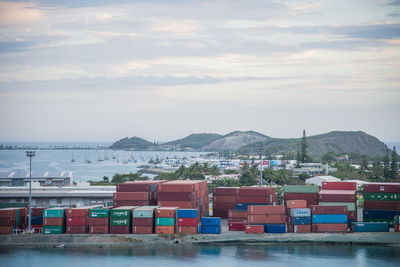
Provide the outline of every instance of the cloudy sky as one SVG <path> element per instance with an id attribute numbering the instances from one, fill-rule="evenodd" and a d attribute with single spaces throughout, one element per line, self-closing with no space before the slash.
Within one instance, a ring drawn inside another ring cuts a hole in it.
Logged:
<path id="1" fill-rule="evenodd" d="M 309 1 L 259 0 L 168 0 L 116 1 L 69 0 L 65 1 L 0 1 L 0 141 L 76 141 L 81 140 L 110 141 L 127 136 L 139 136 L 150 140 L 167 141 L 192 133 L 213 132 L 224 134 L 236 130 L 254 130 L 273 137 L 300 137 L 304 128 L 311 135 L 337 130 L 362 130 L 384 141 L 400 141 L 400 0 L 341 0 Z"/>

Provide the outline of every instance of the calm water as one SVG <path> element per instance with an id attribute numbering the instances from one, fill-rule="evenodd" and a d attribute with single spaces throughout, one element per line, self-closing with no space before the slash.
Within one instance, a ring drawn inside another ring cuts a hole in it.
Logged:
<path id="1" fill-rule="evenodd" d="M 32 162 L 32 172 L 41 175 L 45 172 L 56 173 L 61 173 L 61 171 L 73 171 L 73 176 L 75 181 L 100 180 L 104 176 L 112 177 L 116 173 L 122 173 L 137 172 L 140 165 L 148 164 L 149 160 L 157 158 L 163 159 L 167 157 L 172 158 L 192 157 L 204 154 L 199 152 L 175 152 L 153 151 L 135 151 L 131 152 L 127 151 L 97 150 L 37 150 Z M 25 154 L 25 150 L 0 150 L 0 172 L 19 171 L 29 171 L 29 161 Z M 90 160 L 92 163 L 85 163 L 85 160 Z M 70 162 L 73 157 L 76 162 Z M 108 156 L 108 160 L 104 159 Z M 98 161 L 99 158 L 103 161 Z"/>
<path id="2" fill-rule="evenodd" d="M 400 258 L 400 249 L 391 247 L 363 246 L 287 245 L 239 245 L 235 246 L 186 246 L 123 248 L 84 248 L 20 249 L 11 248 L 5 249 L 0 249 L 1 266 L 47 266 L 85 266 L 89 267 L 110 266 L 183 266 L 265 266 L 316 266 L 320 267 L 333 266 L 369 266 L 380 267 L 399 266 Z"/>

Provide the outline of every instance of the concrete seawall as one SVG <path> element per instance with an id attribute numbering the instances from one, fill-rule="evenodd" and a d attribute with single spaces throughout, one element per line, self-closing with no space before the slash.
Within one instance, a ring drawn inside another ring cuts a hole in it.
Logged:
<path id="1" fill-rule="evenodd" d="M 70 247 L 82 247 L 86 246 L 93 247 L 115 247 L 122 246 L 126 247 L 148 245 L 168 245 L 175 244 L 196 245 L 209 244 L 207 245 L 240 244 L 258 244 L 279 243 L 294 244 L 298 243 L 311 244 L 324 244 L 369 245 L 387 245 L 400 247 L 400 233 L 357 233 L 335 234 L 314 233 L 300 234 L 296 233 L 276 234 L 264 234 L 260 235 L 246 234 L 242 232 L 232 232 L 219 235 L 158 235 L 154 234 L 148 235 L 91 235 L 87 234 L 75 235 L 68 234 L 52 235 L 32 234 L 18 235 L 0 236 L 0 247 L 8 246 L 23 247 L 55 247 L 59 246 Z"/>

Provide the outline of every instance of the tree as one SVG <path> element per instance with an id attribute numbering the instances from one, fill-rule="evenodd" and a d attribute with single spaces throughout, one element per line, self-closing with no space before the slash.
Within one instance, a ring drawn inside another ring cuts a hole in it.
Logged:
<path id="1" fill-rule="evenodd" d="M 327 163 L 335 161 L 335 156 L 334 152 L 327 152 L 329 153 L 324 153 L 326 154 L 322 155 L 321 159 L 323 163 Z"/>
<path id="2" fill-rule="evenodd" d="M 384 172 L 383 175 L 385 179 L 391 178 L 390 177 L 390 157 L 389 150 L 387 147 L 385 156 L 383 160 L 383 169 L 384 167 L 383 172 Z"/>
<path id="3" fill-rule="evenodd" d="M 393 147 L 392 156 L 392 158 L 390 168 L 390 177 L 393 179 L 395 179 L 398 173 L 398 167 L 397 163 L 398 159 L 397 156 L 396 147 Z"/>
<path id="4" fill-rule="evenodd" d="M 103 178 L 103 182 L 109 183 L 109 177 L 105 176 Z"/>
<path id="5" fill-rule="evenodd" d="M 303 130 L 303 136 L 301 142 L 301 147 L 300 154 L 301 162 L 304 163 L 309 162 L 308 156 L 307 153 L 308 144 L 306 136 L 306 132 L 307 131 Z"/>
<path id="6" fill-rule="evenodd" d="M 370 179 L 374 181 L 378 181 L 382 179 L 383 175 L 383 168 L 379 162 L 374 162 L 371 169 Z"/>
<path id="7" fill-rule="evenodd" d="M 241 173 L 239 177 L 239 182 L 240 180 L 241 185 L 248 185 L 248 186 L 257 184 L 258 182 L 258 175 L 257 165 L 253 164 L 251 167 L 245 162 L 241 169 Z"/>

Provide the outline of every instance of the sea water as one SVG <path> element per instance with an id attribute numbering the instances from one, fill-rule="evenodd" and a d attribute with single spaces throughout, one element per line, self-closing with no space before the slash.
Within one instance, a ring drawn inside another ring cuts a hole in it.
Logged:
<path id="1" fill-rule="evenodd" d="M 242 266 L 316 266 L 320 267 L 335 266 L 371 266 L 375 267 L 382 266 L 388 267 L 393 266 L 399 266 L 400 258 L 400 248 L 381 246 L 320 245 L 287 245 L 271 244 L 269 245 L 238 245 L 218 246 L 214 245 L 168 246 L 159 246 L 155 247 L 149 246 L 126 248 L 40 248 L 33 249 L 27 248 L 0 248 L 1 266 L 55 266 L 59 267 L 66 266 L 104 267 L 109 266 L 163 266 L 217 266 L 221 267 Z"/>

